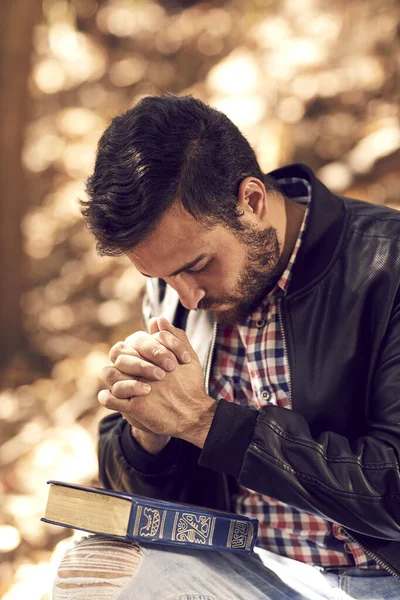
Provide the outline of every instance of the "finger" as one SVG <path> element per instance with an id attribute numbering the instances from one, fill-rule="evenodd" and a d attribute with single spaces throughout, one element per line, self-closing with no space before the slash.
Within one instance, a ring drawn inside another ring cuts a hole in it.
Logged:
<path id="1" fill-rule="evenodd" d="M 142 381 L 139 379 L 134 379 L 131 377 L 125 377 L 123 380 L 122 376 L 120 379 L 115 380 L 111 383 L 112 380 L 106 381 L 106 386 L 107 384 L 110 391 L 113 387 L 113 386 L 120 382 L 124 381 L 128 382 L 132 384 L 132 389 L 136 391 L 130 395 L 133 396 L 142 396 L 151 392 L 151 387 L 147 381 Z"/>
<path id="2" fill-rule="evenodd" d="M 136 378 L 141 377 L 154 381 L 162 380 L 165 376 L 165 371 L 159 367 L 141 358 L 123 353 L 118 356 L 115 362 L 115 366 L 116 370 L 123 374 Z M 122 380 L 129 378 L 125 377 L 117 377 L 113 374 L 112 374 L 115 378 L 112 383 Z"/>
<path id="3" fill-rule="evenodd" d="M 153 335 L 153 334 L 158 332 L 159 330 L 157 319 L 158 318 L 154 317 L 149 320 L 149 324 L 148 329 L 150 334 Z"/>
<path id="4" fill-rule="evenodd" d="M 123 373 L 117 369 L 113 366 L 107 366 L 102 369 L 101 374 L 101 379 L 107 387 L 111 388 L 113 384 L 122 379 L 129 379 L 129 376 Z"/>
<path id="5" fill-rule="evenodd" d="M 147 390 L 150 386 L 145 382 L 130 379 L 117 382 L 113 385 L 110 391 L 116 398 L 123 399 L 127 399 L 139 396 L 145 395 L 149 392 Z M 145 390 L 145 392 L 142 391 Z"/>
<path id="6" fill-rule="evenodd" d="M 144 384 L 141 382 L 137 382 L 138 386 L 136 390 L 136 396 L 125 399 L 118 398 L 112 394 L 109 390 L 101 390 L 98 394 L 98 402 L 103 406 L 111 410 L 115 410 L 121 412 L 125 412 L 130 414 L 134 417 L 134 404 L 135 400 L 147 395 L 149 392 L 144 390 L 142 394 L 137 393 L 140 391 L 139 384 L 142 386 L 149 384 Z"/>
<path id="7" fill-rule="evenodd" d="M 112 362 L 115 363 L 115 361 L 119 355 L 120 353 L 125 352 L 140 357 L 140 355 L 134 348 L 130 346 L 126 346 L 125 342 L 120 341 L 115 344 L 111 349 L 109 353 L 109 357 Z"/>
<path id="8" fill-rule="evenodd" d="M 119 352 L 124 346 L 124 342 L 120 341 L 118 342 L 112 346 L 109 352 L 109 360 L 112 362 L 114 362 Z"/>
<path id="9" fill-rule="evenodd" d="M 126 400 L 125 402 L 115 398 L 109 390 L 102 390 L 97 394 L 98 401 L 101 405 L 108 409 L 123 412 L 126 408 Z"/>
<path id="10" fill-rule="evenodd" d="M 176 327 L 171 323 L 166 318 L 161 316 L 157 318 L 157 322 L 159 331 L 165 330 L 170 332 L 178 338 L 182 340 L 188 339 L 184 330 Z"/>
<path id="11" fill-rule="evenodd" d="M 177 365 L 177 358 L 173 351 L 156 340 L 154 336 L 146 332 L 139 331 L 125 339 L 125 346 L 130 346 L 139 353 L 142 358 L 158 366 L 166 371 L 172 371 Z"/>
<path id="12" fill-rule="evenodd" d="M 190 343 L 184 330 L 178 328 L 173 325 L 164 317 L 158 317 L 157 321 L 160 333 L 164 331 L 169 333 L 174 336 L 175 339 L 179 340 L 178 345 L 179 348 L 185 347 L 185 349 L 182 353 L 180 357 L 181 361 L 187 363 L 191 361 L 191 354 L 194 353 L 191 347 Z"/>
<path id="13" fill-rule="evenodd" d="M 186 344 L 177 338 L 174 334 L 166 330 L 157 332 L 152 337 L 165 347 L 169 348 L 179 360 L 182 363 L 187 363 L 191 361 L 191 357 L 190 353 L 188 349 L 189 344 Z"/>

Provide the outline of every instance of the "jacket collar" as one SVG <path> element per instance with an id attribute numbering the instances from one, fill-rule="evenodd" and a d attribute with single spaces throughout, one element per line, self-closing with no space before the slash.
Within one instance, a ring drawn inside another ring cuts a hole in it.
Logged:
<path id="1" fill-rule="evenodd" d="M 296 177 L 308 180 L 312 187 L 312 198 L 307 226 L 301 246 L 293 268 L 292 275 L 288 291 L 288 298 L 298 294 L 315 284 L 324 273 L 329 269 L 336 257 L 345 228 L 345 212 L 343 199 L 333 194 L 315 175 L 311 169 L 305 165 L 298 163 L 272 171 L 268 175 L 277 180 L 285 178 Z"/>

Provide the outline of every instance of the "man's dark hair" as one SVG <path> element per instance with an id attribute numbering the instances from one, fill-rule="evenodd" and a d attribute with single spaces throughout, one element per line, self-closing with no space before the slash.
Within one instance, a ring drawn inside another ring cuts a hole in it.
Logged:
<path id="1" fill-rule="evenodd" d="M 191 96 L 180 97 L 168 95 L 145 97 L 133 108 L 114 119 L 99 140 L 94 171 L 87 181 L 88 201 L 81 201 L 81 211 L 97 241 L 97 249 L 100 254 L 117 256 L 127 253 L 142 242 L 154 229 L 166 211 L 175 201 L 179 201 L 189 214 L 211 226 L 222 223 L 238 233 L 242 228 L 237 209 L 237 196 L 240 183 L 245 177 L 252 176 L 263 180 L 268 190 L 278 189 L 273 179 L 264 177 L 252 148 L 236 126 L 223 114 Z"/>

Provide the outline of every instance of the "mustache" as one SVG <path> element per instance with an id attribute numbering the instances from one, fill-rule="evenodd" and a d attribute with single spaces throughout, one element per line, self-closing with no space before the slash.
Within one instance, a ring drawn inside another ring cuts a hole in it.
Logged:
<path id="1" fill-rule="evenodd" d="M 239 299 L 235 296 L 230 296 L 228 295 L 223 297 L 218 298 L 214 298 L 210 297 L 201 299 L 198 304 L 198 309 L 205 310 L 211 310 L 223 304 L 230 303 L 236 303 Z"/>

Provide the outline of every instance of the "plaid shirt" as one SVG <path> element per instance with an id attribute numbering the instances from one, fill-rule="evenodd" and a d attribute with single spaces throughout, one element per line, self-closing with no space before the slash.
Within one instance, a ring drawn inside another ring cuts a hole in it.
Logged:
<path id="1" fill-rule="evenodd" d="M 290 410 L 288 362 L 284 347 L 280 314 L 280 304 L 282 296 L 286 295 L 293 265 L 305 231 L 311 198 L 311 187 L 307 180 L 292 178 L 279 181 L 286 196 L 307 206 L 301 228 L 287 267 L 275 287 L 265 298 L 259 307 L 248 318 L 245 323 L 232 328 L 228 327 L 217 329 L 214 364 L 210 382 L 210 395 L 256 409 L 268 404 L 277 405 Z M 259 529 L 258 545 L 276 553 L 306 563 L 327 568 L 334 568 L 348 565 L 366 568 L 381 568 L 362 549 L 359 545 L 348 538 L 340 526 L 243 487 L 233 499 L 233 510 L 238 513 L 257 518 L 260 524 Z"/>

